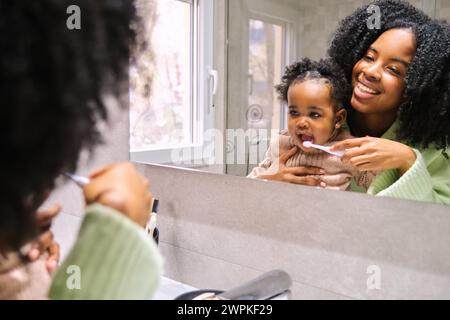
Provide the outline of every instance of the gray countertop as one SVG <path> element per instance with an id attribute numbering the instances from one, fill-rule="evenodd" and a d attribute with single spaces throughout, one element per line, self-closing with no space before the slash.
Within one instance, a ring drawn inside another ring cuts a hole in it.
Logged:
<path id="1" fill-rule="evenodd" d="M 190 291 L 197 290 L 197 288 L 193 287 L 171 279 L 162 276 L 159 288 L 157 290 L 153 299 L 156 300 L 172 300 L 176 297 L 186 292 Z"/>

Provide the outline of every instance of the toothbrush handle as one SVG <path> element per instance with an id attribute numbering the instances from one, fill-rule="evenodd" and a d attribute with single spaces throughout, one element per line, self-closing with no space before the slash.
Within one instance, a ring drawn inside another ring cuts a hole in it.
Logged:
<path id="1" fill-rule="evenodd" d="M 345 151 L 328 151 L 329 153 L 338 157 L 342 157 L 344 155 Z"/>

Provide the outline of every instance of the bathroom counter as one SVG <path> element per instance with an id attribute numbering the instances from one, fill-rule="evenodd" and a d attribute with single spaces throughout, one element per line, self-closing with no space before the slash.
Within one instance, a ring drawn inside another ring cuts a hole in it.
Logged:
<path id="1" fill-rule="evenodd" d="M 186 292 L 196 290 L 198 289 L 165 277 L 162 277 L 161 280 L 160 285 L 154 296 L 153 300 L 172 300 L 176 297 Z"/>

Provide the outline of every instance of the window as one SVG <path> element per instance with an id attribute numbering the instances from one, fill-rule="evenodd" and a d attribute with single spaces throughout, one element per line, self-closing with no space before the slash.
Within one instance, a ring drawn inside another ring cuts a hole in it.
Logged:
<path id="1" fill-rule="evenodd" d="M 262 160 L 269 145 L 271 135 L 286 127 L 286 105 L 279 101 L 274 86 L 280 82 L 285 66 L 295 60 L 296 54 L 300 15 L 296 5 L 287 1 L 261 0 L 242 0 L 238 1 L 229 1 L 228 64 L 227 127 L 235 130 L 241 128 L 246 131 L 246 138 L 239 141 L 235 136 L 227 136 L 227 149 L 226 166 L 226 174 L 245 176 Z M 239 154 L 245 154 L 245 160 L 237 158 Z"/>
<path id="2" fill-rule="evenodd" d="M 254 128 L 256 129 L 249 138 L 252 147 L 249 149 L 247 157 L 247 170 L 246 175 L 250 173 L 252 167 L 262 161 L 269 145 L 271 136 L 270 132 L 277 131 L 284 127 L 283 106 L 278 99 L 275 91 L 275 87 L 280 81 L 285 62 L 286 53 L 285 48 L 286 28 L 281 24 L 272 23 L 267 21 L 262 17 L 261 19 L 253 18 L 249 18 L 249 37 L 248 50 L 249 84 L 248 105 L 246 117 L 248 121 L 248 128 Z"/>
<path id="3" fill-rule="evenodd" d="M 249 19 L 249 75 L 250 81 L 249 85 L 248 106 L 248 111 L 249 127 L 251 127 L 253 122 L 258 122 L 258 128 L 264 127 L 269 130 L 274 129 L 278 129 L 282 126 L 280 104 L 277 98 L 274 88 L 280 81 L 285 62 L 284 56 L 286 55 L 284 46 L 285 32 L 283 26 L 256 19 Z"/>
<path id="4" fill-rule="evenodd" d="M 211 46 L 212 28 L 204 24 L 206 15 L 212 16 L 211 10 L 212 4 L 211 0 L 147 0 L 138 2 L 138 12 L 143 18 L 145 26 L 145 36 L 151 44 L 151 49 L 141 54 L 130 68 L 130 155 L 132 161 L 159 163 L 172 163 L 174 151 L 178 149 L 203 146 L 202 134 L 211 121 L 208 111 L 207 101 L 209 84 L 207 72 L 212 60 L 207 46 Z"/>

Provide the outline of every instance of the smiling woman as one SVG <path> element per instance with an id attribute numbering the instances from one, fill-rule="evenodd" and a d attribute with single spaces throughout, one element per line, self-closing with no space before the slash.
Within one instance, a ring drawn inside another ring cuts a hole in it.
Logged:
<path id="1" fill-rule="evenodd" d="M 388 123 L 395 119 L 397 106 L 405 99 L 403 92 L 406 85 L 405 80 L 407 69 L 414 57 L 416 49 L 415 38 L 411 29 L 391 29 L 382 34 L 370 47 L 365 56 L 354 65 L 352 76 L 352 84 L 354 88 L 351 103 L 354 109 L 363 113 L 374 113 L 375 110 L 380 116 L 385 115 L 384 120 Z M 375 132 L 374 135 L 379 134 L 379 132 Z"/>
<path id="2" fill-rule="evenodd" d="M 362 121 L 355 120 L 355 126 L 352 128 L 357 134 L 362 130 L 357 127 L 364 125 L 365 129 L 361 129 L 372 136 L 378 136 L 385 132 L 396 119 L 398 106 L 407 100 L 403 93 L 406 86 L 405 78 L 408 68 L 414 57 L 416 49 L 415 38 L 414 34 L 411 29 L 402 29 L 398 28 L 388 30 L 379 37 L 369 48 L 367 52 L 355 65 L 352 72 L 352 84 L 354 88 L 353 94 L 351 100 L 351 105 L 357 112 L 355 118 L 363 114 L 368 114 L 367 118 L 365 117 Z"/>
<path id="3" fill-rule="evenodd" d="M 330 56 L 344 69 L 347 78 L 353 87 L 349 117 L 349 126 L 354 134 L 365 138 L 347 140 L 336 144 L 333 149 L 352 149 L 347 151 L 342 159 L 354 165 L 361 170 L 375 170 L 381 172 L 367 191 L 371 194 L 450 204 L 450 161 L 446 150 L 450 140 L 450 64 L 450 39 L 448 24 L 431 19 L 408 3 L 388 0 L 374 2 L 380 9 L 383 22 L 380 29 L 368 29 L 365 21 L 367 17 L 367 6 L 361 8 L 342 21 L 334 36 L 329 52 Z"/>
<path id="4" fill-rule="evenodd" d="M 342 21 L 335 33 L 328 54 L 343 71 L 342 77 L 353 88 L 342 101 L 346 102 L 348 114 L 348 125 L 352 134 L 361 138 L 345 138 L 332 146 L 331 151 L 344 151 L 342 161 L 362 172 L 376 172 L 377 176 L 367 189 L 368 194 L 450 204 L 450 162 L 447 150 L 450 138 L 450 28 L 447 23 L 433 20 L 407 2 L 390 0 L 382 0 L 371 3 L 380 9 L 381 20 L 380 28 L 370 28 L 366 22 L 371 17 L 367 6 L 361 7 Z M 298 167 L 288 168 L 284 166 L 296 156 L 296 150 L 283 150 L 281 144 L 277 149 L 280 153 L 273 156 L 280 159 L 279 166 L 265 178 L 306 185 L 327 185 L 322 176 L 315 176 L 315 180 L 311 179 L 311 170 L 318 168 Z M 293 144 L 304 150 L 303 141 L 326 142 L 320 135 L 312 134 L 310 129 L 315 126 L 323 115 L 320 109 L 321 102 L 309 104 L 310 127 L 299 122 L 289 130 Z M 306 111 L 299 107 L 303 103 L 289 101 L 289 118 L 305 119 Z M 296 90 L 285 91 L 285 100 L 294 100 Z M 353 182 L 352 190 L 361 191 Z M 310 88 L 306 91 L 320 93 L 316 89 Z M 316 163 L 315 167 L 324 167 Z M 307 96 L 303 91 L 302 98 Z"/>

